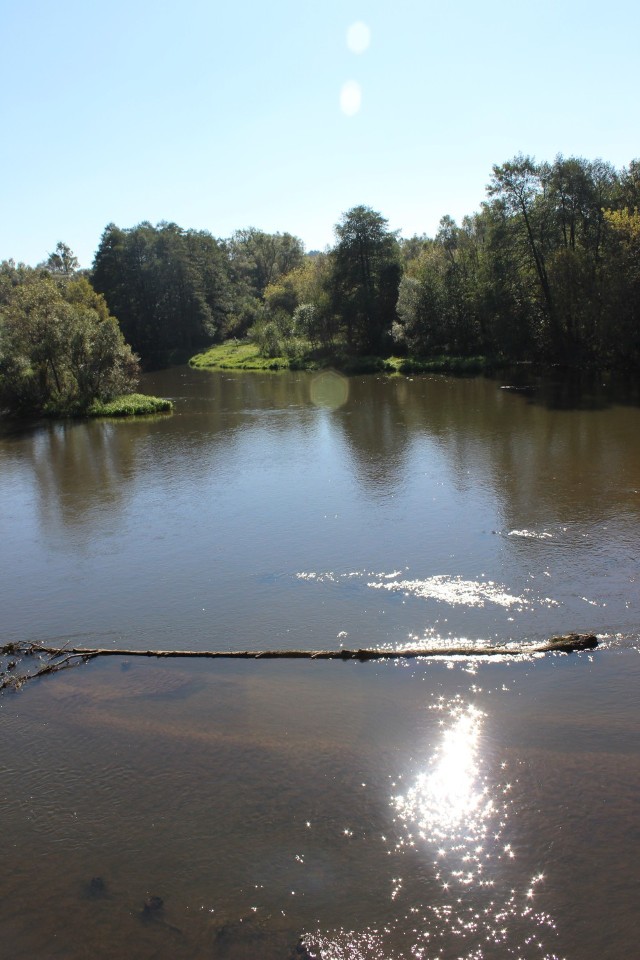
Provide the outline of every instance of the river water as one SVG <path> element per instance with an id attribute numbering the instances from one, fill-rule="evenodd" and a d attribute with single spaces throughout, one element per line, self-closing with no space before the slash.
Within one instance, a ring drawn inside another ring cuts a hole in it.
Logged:
<path id="1" fill-rule="evenodd" d="M 285 958 L 313 955 L 332 960 L 390 958 L 598 960 L 636 955 L 640 784 L 638 573 L 640 550 L 640 406 L 603 385 L 577 395 L 565 383 L 521 391 L 500 380 L 206 372 L 180 368 L 145 377 L 143 389 L 175 399 L 174 415 L 128 422 L 48 423 L 0 434 L 0 579 L 2 642 L 27 640 L 130 648 L 243 649 L 479 645 L 534 641 L 569 631 L 596 631 L 601 641 L 597 652 L 493 661 L 440 659 L 390 663 L 100 660 L 0 695 L 0 814 L 4 830 L 0 886 L 0 938 L 7 958 Z M 162 909 L 143 909 L 151 896 L 162 897 Z"/>

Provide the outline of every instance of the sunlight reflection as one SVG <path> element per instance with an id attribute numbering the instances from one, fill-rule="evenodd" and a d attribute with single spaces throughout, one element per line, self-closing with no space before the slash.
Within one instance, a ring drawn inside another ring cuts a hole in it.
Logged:
<path id="1" fill-rule="evenodd" d="M 508 760 L 496 762 L 497 777 L 492 774 L 483 729 L 488 715 L 458 694 L 451 698 L 434 693 L 430 708 L 435 713 L 433 729 L 439 732 L 437 744 L 411 784 L 403 790 L 403 774 L 389 775 L 394 792 L 391 802 L 399 832 L 387 850 L 389 861 L 389 898 L 392 910 L 378 927 L 359 931 L 349 929 L 319 930 L 304 936 L 309 956 L 338 960 L 394 960 L 408 957 L 437 960 L 455 956 L 459 960 L 493 960 L 536 956 L 540 960 L 559 960 L 544 941 L 556 935 L 555 921 L 544 909 L 540 886 L 545 875 L 538 870 L 532 874 L 526 853 L 519 857 L 505 836 L 518 780 L 512 772 L 507 783 Z"/>
<path id="2" fill-rule="evenodd" d="M 373 588 L 405 593 L 405 595 L 444 601 L 452 605 L 464 605 L 476 607 L 483 607 L 487 601 L 507 608 L 514 607 L 522 610 L 528 603 L 524 596 L 516 596 L 509 593 L 506 588 L 491 581 L 484 582 L 465 580 L 459 576 L 437 575 L 421 580 L 405 580 L 380 583 L 372 582 L 367 585 Z"/>
<path id="3" fill-rule="evenodd" d="M 419 775 L 414 785 L 405 795 L 395 797 L 394 803 L 400 819 L 408 826 L 413 825 L 421 838 L 436 844 L 439 858 L 447 853 L 446 846 L 461 853 L 459 867 L 451 873 L 466 885 L 482 870 L 483 849 L 482 842 L 486 836 L 490 817 L 497 811 L 485 781 L 480 776 L 478 753 L 481 727 L 484 714 L 472 706 L 454 704 L 449 713 L 449 726 L 445 728 L 440 746 L 435 752 L 426 771 Z M 435 707 L 444 708 L 442 702 Z"/>

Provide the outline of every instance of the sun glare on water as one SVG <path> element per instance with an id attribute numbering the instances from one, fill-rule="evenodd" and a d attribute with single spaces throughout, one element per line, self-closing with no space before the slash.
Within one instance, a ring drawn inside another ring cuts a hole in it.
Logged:
<path id="1" fill-rule="evenodd" d="M 508 841 L 507 833 L 514 783 L 503 780 L 508 762 L 497 763 L 487 753 L 488 744 L 483 733 L 489 715 L 457 695 L 435 697 L 429 709 L 436 714 L 436 739 L 407 790 L 390 798 L 396 837 L 387 853 L 390 858 L 389 896 L 397 911 L 378 927 L 356 930 L 319 931 L 307 939 L 320 956 L 336 960 L 397 960 L 408 957 L 424 960 L 456 956 L 460 960 L 503 960 L 508 957 L 559 960 L 546 941 L 556 935 L 555 920 L 535 903 L 545 875 L 538 870 L 532 877 L 519 863 L 519 848 Z"/>
<path id="2" fill-rule="evenodd" d="M 467 835 L 472 834 L 477 841 L 486 833 L 488 819 L 494 811 L 494 804 L 486 786 L 480 776 L 478 756 L 479 740 L 483 713 L 470 706 L 455 715 L 451 724 L 444 732 L 440 746 L 433 756 L 428 769 L 419 775 L 413 787 L 403 796 L 395 797 L 396 808 L 402 820 L 414 824 L 422 838 L 435 842 L 452 841 L 461 829 Z"/>

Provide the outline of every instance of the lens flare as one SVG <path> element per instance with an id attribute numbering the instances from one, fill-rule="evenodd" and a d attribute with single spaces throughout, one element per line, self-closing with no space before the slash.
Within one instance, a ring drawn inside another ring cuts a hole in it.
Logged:
<path id="1" fill-rule="evenodd" d="M 367 50 L 370 44 L 371 34 L 370 28 L 363 21 L 357 21 L 350 25 L 347 31 L 347 44 L 348 48 L 352 53 L 361 54 Z"/>
<path id="2" fill-rule="evenodd" d="M 340 93 L 340 107 L 343 113 L 347 116 L 353 116 L 359 112 L 361 106 L 362 96 L 362 91 L 359 83 L 352 80 L 346 82 L 343 86 Z"/>
<path id="3" fill-rule="evenodd" d="M 349 384 L 346 378 L 334 371 L 327 371 L 317 375 L 312 379 L 310 387 L 310 397 L 315 406 L 336 409 L 347 402 L 349 393 Z"/>

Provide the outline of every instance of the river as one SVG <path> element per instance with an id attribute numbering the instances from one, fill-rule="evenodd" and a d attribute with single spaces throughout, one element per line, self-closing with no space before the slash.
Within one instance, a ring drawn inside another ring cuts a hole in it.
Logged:
<path id="1" fill-rule="evenodd" d="M 336 374 L 244 374 L 176 369 L 145 376 L 142 389 L 174 399 L 174 415 L 139 420 L 37 424 L 0 433 L 0 577 L 3 640 L 154 649 L 329 649 L 389 646 L 509 645 L 572 631 L 597 632 L 601 644 L 595 652 L 541 657 L 377 663 L 100 660 L 0 695 L 0 809 L 4 838 L 0 888 L 0 936 L 10 960 L 26 958 L 287 958 L 314 955 L 330 960 L 366 958 L 597 960 L 636 953 L 640 776 L 638 578 L 640 547 L 640 405 L 604 384 L 578 394 L 561 383 L 519 390 L 503 380 L 433 376 L 344 378 Z"/>

